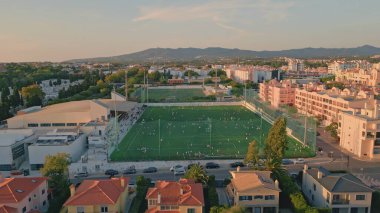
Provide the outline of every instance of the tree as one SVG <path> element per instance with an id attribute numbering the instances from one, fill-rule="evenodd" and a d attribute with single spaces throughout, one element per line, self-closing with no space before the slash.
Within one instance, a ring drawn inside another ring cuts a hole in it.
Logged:
<path id="1" fill-rule="evenodd" d="M 22 97 L 26 100 L 26 104 L 27 106 L 31 106 L 42 105 L 42 101 L 44 97 L 44 94 L 41 89 L 37 84 L 33 84 L 33 85 L 22 87 L 21 92 Z"/>
<path id="2" fill-rule="evenodd" d="M 187 170 L 184 176 L 185 178 L 189 179 L 193 179 L 195 182 L 200 183 L 206 184 L 208 181 L 208 177 L 205 170 L 204 170 L 202 166 L 198 164 L 195 164 L 191 166 L 189 170 Z"/>
<path id="3" fill-rule="evenodd" d="M 338 128 L 338 124 L 337 122 L 333 122 L 324 129 L 329 132 L 330 132 L 330 135 L 336 139 L 338 139 L 338 131 L 337 133 Z"/>
<path id="4" fill-rule="evenodd" d="M 244 162 L 249 165 L 251 168 L 256 169 L 258 168 L 259 158 L 260 160 L 259 152 L 259 148 L 257 143 L 254 139 L 251 143 L 249 143 L 247 152 Z"/>
<path id="5" fill-rule="evenodd" d="M 269 131 L 267 139 L 266 138 L 265 155 L 267 156 L 267 160 L 274 160 L 281 161 L 285 153 L 285 151 L 288 147 L 288 143 L 286 129 L 286 118 L 282 117 L 279 117 L 275 122 Z"/>
<path id="6" fill-rule="evenodd" d="M 58 153 L 55 155 L 50 155 L 45 157 L 44 167 L 40 170 L 42 175 L 48 178 L 49 182 L 49 186 L 53 191 L 53 198 L 50 202 L 49 208 L 48 212 L 59 212 L 64 202 L 65 202 L 69 195 L 68 172 L 68 166 L 70 162 L 68 153 Z"/>

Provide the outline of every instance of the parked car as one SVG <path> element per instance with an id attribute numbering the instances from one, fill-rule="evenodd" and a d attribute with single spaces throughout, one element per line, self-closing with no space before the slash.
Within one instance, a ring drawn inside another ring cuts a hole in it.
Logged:
<path id="1" fill-rule="evenodd" d="M 245 167 L 245 164 L 242 162 L 233 162 L 235 163 L 231 163 L 230 166 L 231 168 L 244 167 Z"/>
<path id="2" fill-rule="evenodd" d="M 171 172 L 175 171 L 177 169 L 182 169 L 180 168 L 184 169 L 185 167 L 181 165 L 174 165 L 176 166 L 172 166 L 170 169 Z"/>
<path id="3" fill-rule="evenodd" d="M 186 171 L 185 170 L 184 168 L 179 168 L 174 170 L 174 175 L 184 175 Z"/>
<path id="4" fill-rule="evenodd" d="M 210 162 L 206 163 L 206 169 L 220 168 L 219 164 L 213 162 Z"/>
<path id="5" fill-rule="evenodd" d="M 293 164 L 293 161 L 289 159 L 282 159 L 282 164 L 285 165 Z"/>
<path id="6" fill-rule="evenodd" d="M 114 176 L 119 174 L 120 173 L 116 170 L 112 169 L 109 169 L 105 171 L 105 175 L 107 175 Z"/>
<path id="7" fill-rule="evenodd" d="M 143 173 L 153 173 L 157 172 L 157 168 L 155 167 L 150 167 L 145 169 L 144 168 Z"/>
<path id="8" fill-rule="evenodd" d="M 74 175 L 75 178 L 84 177 L 88 177 L 88 173 L 86 172 L 80 172 Z"/>
<path id="9" fill-rule="evenodd" d="M 306 162 L 307 161 L 303 158 L 299 158 L 295 160 L 294 159 L 294 164 L 305 164 Z"/>
<path id="10" fill-rule="evenodd" d="M 132 166 L 127 169 L 123 171 L 123 174 L 127 175 L 128 174 L 135 174 L 137 172 L 134 166 Z"/>
<path id="11" fill-rule="evenodd" d="M 190 164 L 189 164 L 187 168 L 189 169 L 194 165 L 200 165 L 201 169 L 202 168 L 204 167 L 198 163 L 199 164 L 192 163 Z"/>

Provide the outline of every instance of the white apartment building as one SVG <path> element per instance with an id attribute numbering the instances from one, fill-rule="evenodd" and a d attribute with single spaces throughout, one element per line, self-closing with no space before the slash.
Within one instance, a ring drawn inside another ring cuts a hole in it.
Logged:
<path id="1" fill-rule="evenodd" d="M 322 167 L 318 168 L 309 168 L 306 164 L 304 167 L 302 179 L 302 191 L 312 205 L 318 208 L 328 208 L 332 210 L 332 213 L 370 213 L 371 209 L 372 189 L 368 187 L 357 178 L 351 174 L 347 173 L 332 173 Z"/>
<path id="2" fill-rule="evenodd" d="M 250 81 L 254 83 L 260 83 L 273 79 L 280 79 L 280 71 L 275 69 L 275 68 L 268 66 L 243 66 L 231 65 L 225 68 L 225 69 L 227 77 L 232 79 L 240 83 L 243 83 L 247 81 Z"/>
<path id="3" fill-rule="evenodd" d="M 378 100 L 371 99 L 367 102 L 366 102 L 363 108 L 356 111 L 352 112 L 343 111 L 339 113 L 339 117 L 338 130 L 340 138 L 340 146 L 359 157 L 373 159 L 380 159 L 380 101 Z"/>

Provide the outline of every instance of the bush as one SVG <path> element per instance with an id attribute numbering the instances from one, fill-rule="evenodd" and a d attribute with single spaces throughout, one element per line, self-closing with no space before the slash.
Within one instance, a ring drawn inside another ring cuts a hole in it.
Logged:
<path id="1" fill-rule="evenodd" d="M 304 213 L 307 208 L 309 207 L 306 201 L 301 192 L 298 192 L 290 194 L 290 198 L 294 208 L 294 212 L 297 213 Z"/>
<path id="2" fill-rule="evenodd" d="M 219 201 L 217 191 L 216 192 L 215 176 L 211 175 L 213 176 L 209 176 L 208 183 L 208 198 L 210 207 L 216 206 L 219 205 Z"/>
<path id="3" fill-rule="evenodd" d="M 130 210 L 131 213 L 135 213 L 144 212 L 147 208 L 147 202 L 145 198 L 149 186 L 151 181 L 149 180 L 151 179 L 146 179 L 142 176 L 138 176 L 136 182 L 137 187 L 136 188 L 136 193 L 137 193 L 132 203 Z"/>

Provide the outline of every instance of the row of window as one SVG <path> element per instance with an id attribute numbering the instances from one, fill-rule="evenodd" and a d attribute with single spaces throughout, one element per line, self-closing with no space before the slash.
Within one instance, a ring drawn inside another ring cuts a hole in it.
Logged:
<path id="1" fill-rule="evenodd" d="M 270 200 L 275 200 L 275 195 L 264 195 L 266 196 L 260 195 L 256 195 L 254 196 L 239 196 L 239 200 L 241 201 L 252 200 L 263 200 L 261 199 Z"/>
<path id="2" fill-rule="evenodd" d="M 28 127 L 52 127 L 50 126 L 57 127 L 61 127 L 66 126 L 71 127 L 79 125 L 76 123 L 39 123 L 41 124 L 35 123 L 28 123 Z M 85 125 L 85 123 L 79 123 L 80 127 L 81 126 Z"/>
<path id="3" fill-rule="evenodd" d="M 161 205 L 160 208 L 160 210 L 175 210 L 179 209 L 179 206 L 175 205 Z"/>

